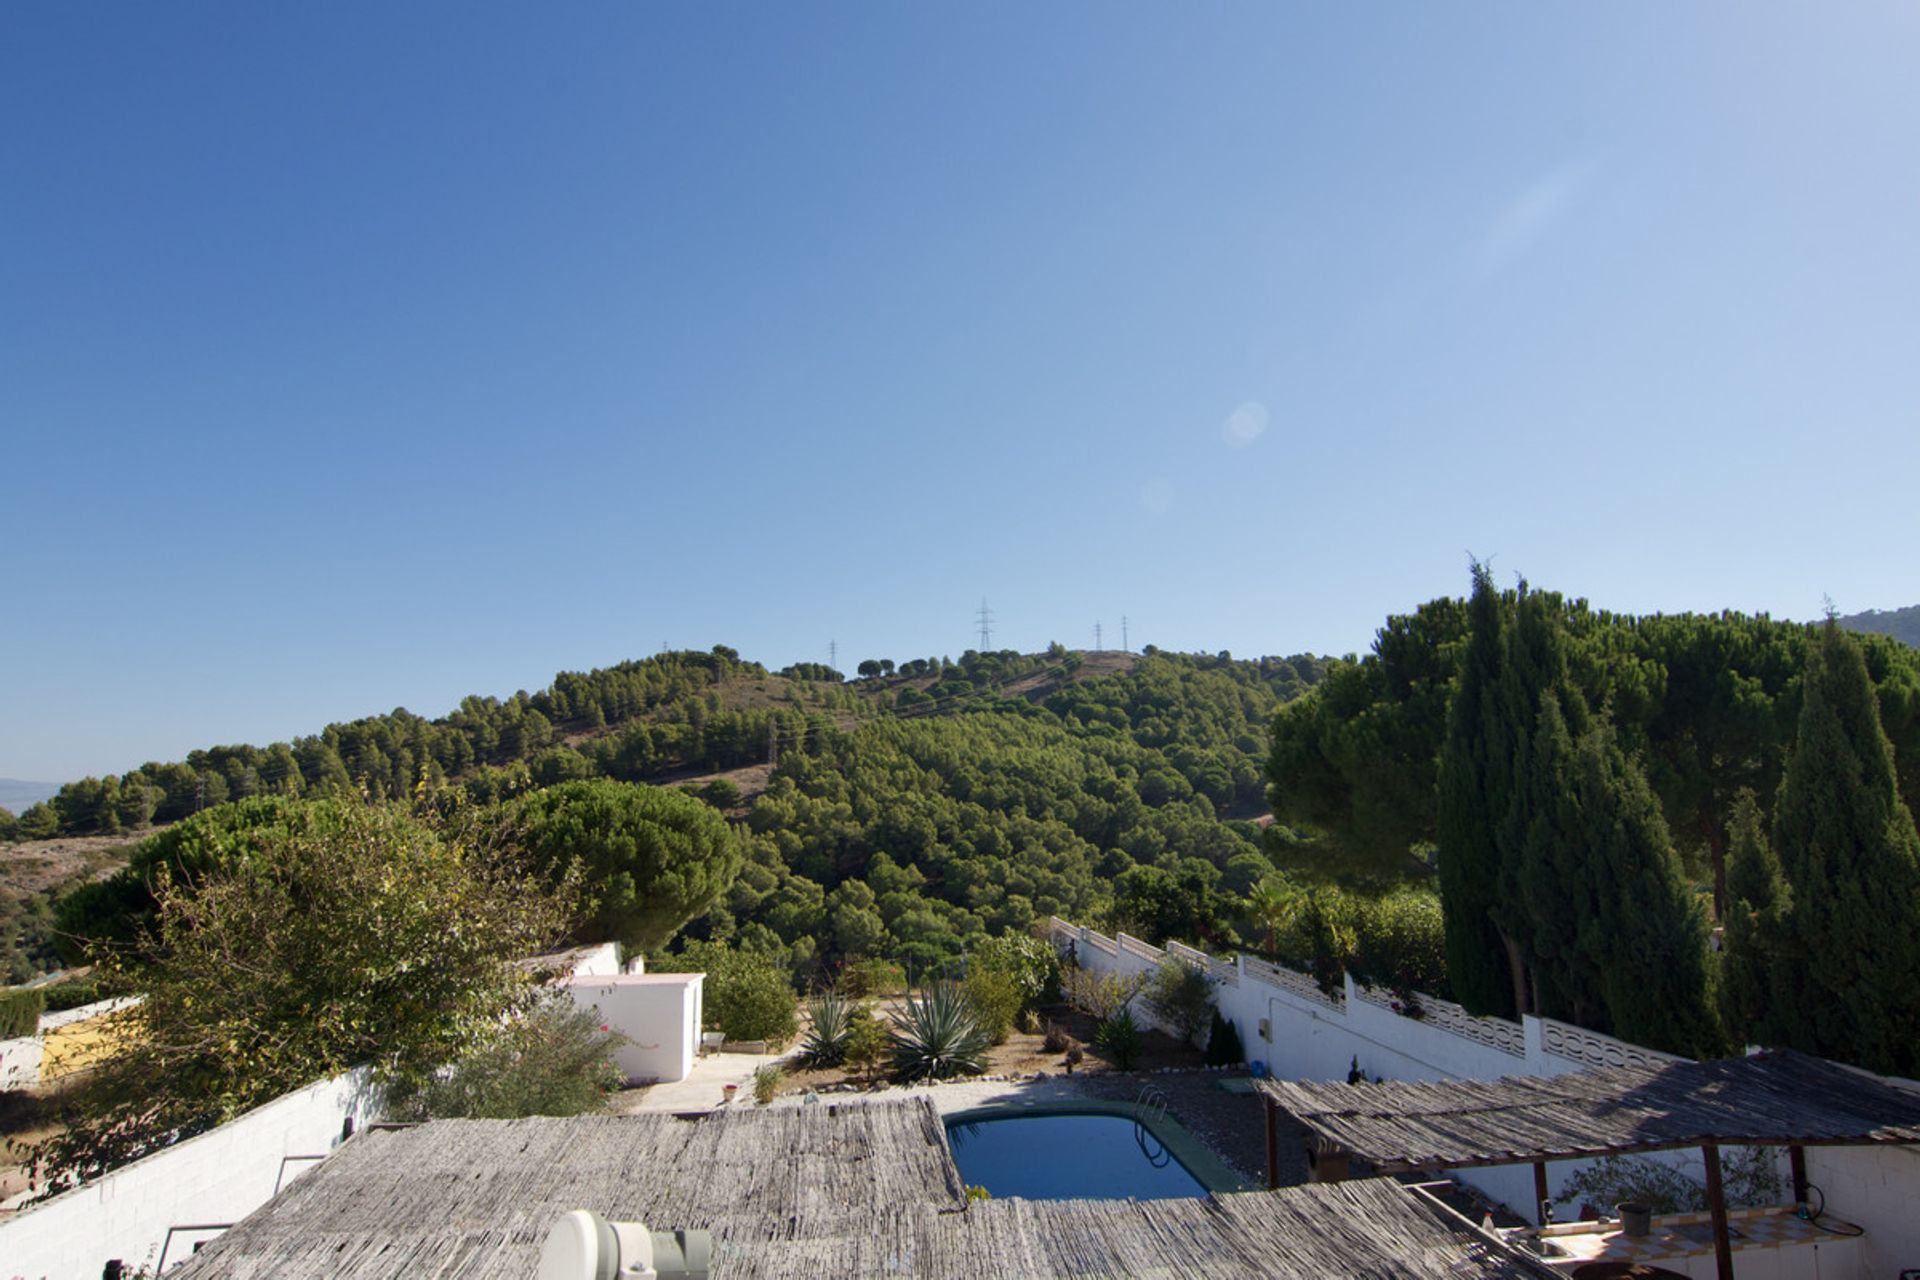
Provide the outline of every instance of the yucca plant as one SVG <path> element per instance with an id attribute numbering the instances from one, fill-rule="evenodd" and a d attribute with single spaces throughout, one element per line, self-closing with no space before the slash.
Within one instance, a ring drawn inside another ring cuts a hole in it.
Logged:
<path id="1" fill-rule="evenodd" d="M 954 983 L 940 983 L 915 998 L 910 996 L 896 1017 L 890 1035 L 896 1072 L 907 1080 L 940 1078 L 984 1072 L 990 1039 L 978 1021 L 962 989 Z"/>
<path id="2" fill-rule="evenodd" d="M 809 1002 L 809 1028 L 802 1040 L 801 1057 L 809 1066 L 830 1067 L 841 1065 L 847 1058 L 856 1004 L 837 991 L 829 990 Z"/>

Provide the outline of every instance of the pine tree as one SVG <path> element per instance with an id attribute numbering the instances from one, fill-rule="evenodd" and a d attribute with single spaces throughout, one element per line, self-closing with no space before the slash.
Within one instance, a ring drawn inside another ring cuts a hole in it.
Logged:
<path id="1" fill-rule="evenodd" d="M 1500 677 L 1505 658 L 1506 608 L 1484 564 L 1473 565 L 1473 592 L 1469 604 L 1469 633 L 1449 710 L 1438 775 L 1438 872 L 1444 916 L 1448 975 L 1456 998 L 1475 1014 L 1514 1016 L 1516 1005 L 1506 946 L 1492 914 L 1500 893 L 1501 860 L 1496 834 L 1509 809 L 1514 744 L 1499 702 Z"/>
<path id="2" fill-rule="evenodd" d="M 1792 1047 L 1853 1062 L 1873 1070 L 1912 1074 L 1920 1065 L 1920 835 L 1896 788 L 1892 750 L 1881 726 L 1875 691 L 1858 644 L 1830 619 L 1809 651 L 1798 732 L 1776 805 L 1773 844 L 1792 892 L 1772 994 L 1781 1038 Z"/>

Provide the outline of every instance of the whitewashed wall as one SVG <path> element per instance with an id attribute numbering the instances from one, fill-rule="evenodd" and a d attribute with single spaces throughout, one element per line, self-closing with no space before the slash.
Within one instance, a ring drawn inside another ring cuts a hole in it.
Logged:
<path id="1" fill-rule="evenodd" d="M 0 1090 L 31 1088 L 39 1083 L 44 1047 L 44 1039 L 37 1035 L 0 1041 Z"/>
<path id="2" fill-rule="evenodd" d="M 0 1221 L 0 1280 L 98 1280 L 108 1259 L 121 1259 L 130 1267 L 157 1263 L 169 1226 L 237 1222 L 272 1197 L 278 1180 L 284 1186 L 318 1163 L 309 1159 L 283 1162 L 283 1157 L 325 1155 L 343 1141 L 343 1123 L 350 1115 L 361 1128 L 374 1112 L 374 1097 L 367 1073 L 363 1069 L 290 1093 L 213 1130 L 121 1168 L 65 1194 Z M 168 1267 L 190 1255 L 194 1245 L 216 1237 L 218 1232 L 177 1233 L 167 1256 Z"/>
<path id="3" fill-rule="evenodd" d="M 1394 1080 L 1488 1079 L 1516 1075 L 1551 1076 L 1598 1066 L 1653 1065 L 1672 1056 L 1550 1020 L 1527 1017 L 1521 1023 L 1474 1017 L 1455 1003 L 1420 996 L 1420 1018 L 1396 1010 L 1393 995 L 1356 985 L 1349 976 L 1338 993 L 1323 993 L 1310 976 L 1244 956 L 1227 962 L 1173 942 L 1165 951 L 1123 933 L 1114 939 L 1054 917 L 1050 927 L 1056 948 L 1071 947 L 1083 967 L 1127 975 L 1149 973 L 1169 958 L 1205 966 L 1216 980 L 1216 1002 L 1223 1016 L 1235 1023 L 1249 1062 L 1259 1062 L 1276 1077 L 1305 1080 L 1345 1080 L 1356 1061 L 1367 1077 Z M 1536 1216 L 1531 1165 L 1457 1171 L 1456 1176 L 1529 1218 Z M 1586 1162 L 1549 1162 L 1549 1185 L 1553 1193 Z M 1700 1176 L 1698 1157 L 1694 1153 L 1676 1153 L 1662 1158 Z M 1136 1005 L 1136 1017 L 1156 1026 L 1149 1012 Z"/>
<path id="4" fill-rule="evenodd" d="M 594 1010 L 603 1025 L 625 1037 L 627 1042 L 616 1047 L 614 1058 L 628 1083 L 680 1081 L 690 1075 L 700 1039 L 704 974 L 585 976 L 577 974 L 564 983 L 577 1007 Z"/>

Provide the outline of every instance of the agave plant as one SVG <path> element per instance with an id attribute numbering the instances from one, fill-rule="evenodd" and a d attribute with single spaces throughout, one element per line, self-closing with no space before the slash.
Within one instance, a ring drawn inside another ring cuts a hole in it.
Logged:
<path id="1" fill-rule="evenodd" d="M 809 1029 L 801 1041 L 801 1058 L 811 1066 L 822 1067 L 838 1066 L 847 1059 L 855 1005 L 837 991 L 829 990 L 809 1002 Z"/>
<path id="2" fill-rule="evenodd" d="M 962 989 L 954 983 L 940 983 L 916 998 L 909 997 L 902 1011 L 896 1015 L 890 1035 L 896 1071 L 906 1079 L 939 1079 L 961 1074 L 976 1074 L 984 1071 L 990 1039 L 975 1016 Z"/>

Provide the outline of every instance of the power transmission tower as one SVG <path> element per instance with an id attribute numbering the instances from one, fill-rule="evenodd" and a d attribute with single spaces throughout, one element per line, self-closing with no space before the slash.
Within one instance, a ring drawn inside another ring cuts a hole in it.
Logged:
<path id="1" fill-rule="evenodd" d="M 1122 618 L 1123 644 L 1123 651 L 1130 652 L 1130 648 L 1128 636 L 1128 619 L 1125 614 Z"/>
<path id="2" fill-rule="evenodd" d="M 830 639 L 829 650 L 830 657 L 829 664 L 829 668 L 837 670 L 837 641 Z"/>
<path id="3" fill-rule="evenodd" d="M 1101 652 L 1103 647 L 1102 630 L 1102 626 L 1101 622 L 1097 620 L 1095 626 L 1095 652 Z"/>
<path id="4" fill-rule="evenodd" d="M 993 615 L 984 596 L 977 616 L 979 631 L 981 653 L 991 652 L 991 624 L 993 620 Z"/>

